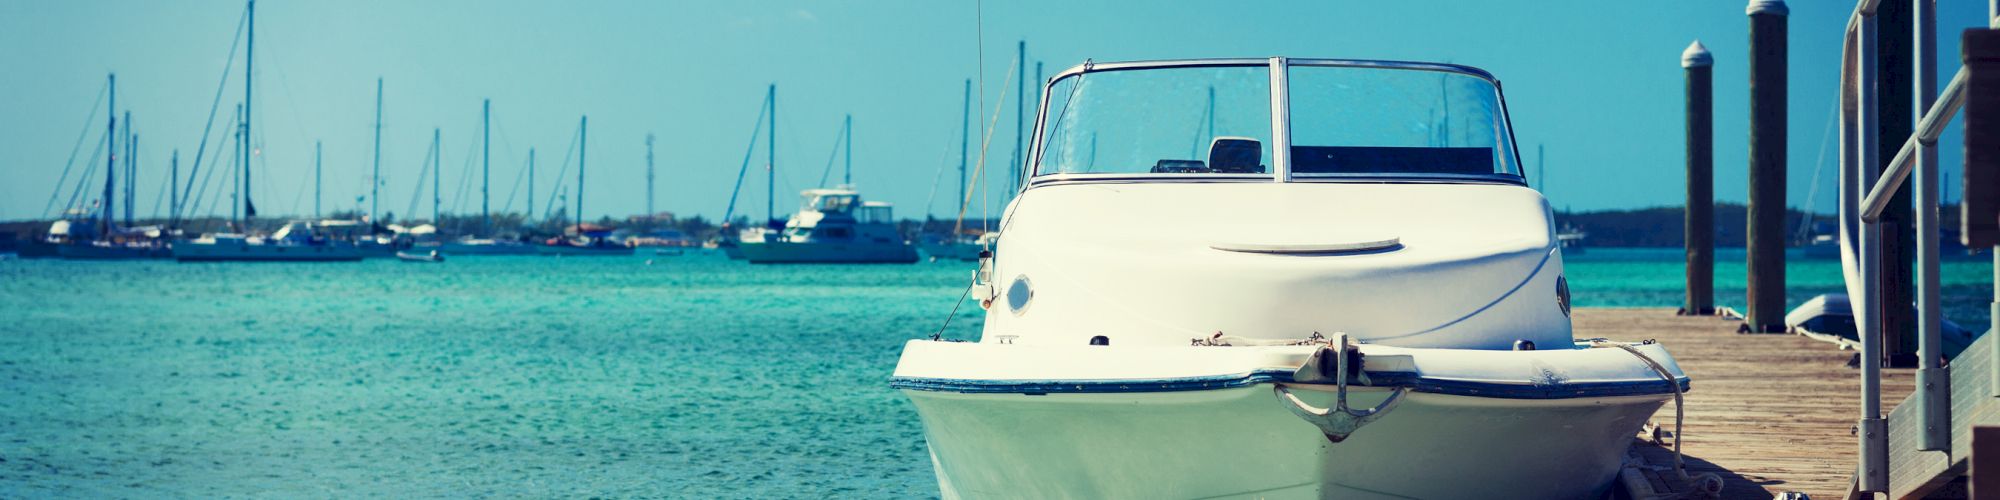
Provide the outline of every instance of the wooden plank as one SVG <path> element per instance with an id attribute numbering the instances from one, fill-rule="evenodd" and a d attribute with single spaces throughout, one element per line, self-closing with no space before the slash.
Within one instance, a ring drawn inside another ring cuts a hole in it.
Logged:
<path id="1" fill-rule="evenodd" d="M 1584 308 L 1575 310 L 1574 322 L 1577 338 L 1601 337 L 1626 341 L 1654 339 L 1663 344 L 1693 381 L 1688 393 L 1682 443 L 1690 474 L 1716 473 L 1725 480 L 1724 498 L 1769 499 L 1784 491 L 1803 492 L 1814 498 L 1841 498 L 1849 488 L 1859 446 L 1851 430 L 1859 416 L 1859 372 L 1845 366 L 1855 353 L 1796 335 L 1737 335 L 1733 322 L 1716 317 L 1675 317 L 1673 309 L 1618 309 Z M 1890 409 L 1913 389 L 1913 370 L 1884 370 L 1884 411 Z M 1634 452 L 1661 476 L 1671 476 L 1672 449 L 1635 442 Z M 1672 431 L 1673 409 L 1669 403 L 1651 420 Z"/>

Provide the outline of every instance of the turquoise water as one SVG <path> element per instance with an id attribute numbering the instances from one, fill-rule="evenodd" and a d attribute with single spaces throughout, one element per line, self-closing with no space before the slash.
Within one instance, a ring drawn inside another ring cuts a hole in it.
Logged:
<path id="1" fill-rule="evenodd" d="M 930 335 L 958 299 L 969 272 L 965 265 L 753 267 L 708 255 L 603 258 L 467 257 L 432 266 L 387 260 L 348 264 L 177 264 L 169 262 L 0 261 L 0 497 L 317 496 L 425 496 L 928 497 L 937 493 L 912 407 L 885 385 L 904 340 Z M 1569 275 L 1580 306 L 1675 306 L 1681 298 L 1678 250 L 1593 249 L 1569 260 Z M 1947 264 L 1949 316 L 1966 325 L 1984 325 L 1991 273 L 1986 260 Z M 1837 261 L 1794 262 L 1792 302 L 1839 288 Z M 1725 303 L 1741 308 L 1741 252 L 1719 257 L 1718 292 Z M 981 323 L 969 303 L 945 334 L 970 339 Z"/>

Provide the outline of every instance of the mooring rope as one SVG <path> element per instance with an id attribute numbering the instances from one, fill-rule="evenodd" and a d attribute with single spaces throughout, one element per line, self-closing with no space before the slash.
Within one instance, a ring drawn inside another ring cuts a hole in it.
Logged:
<path id="1" fill-rule="evenodd" d="M 1613 342 L 1603 338 L 1596 338 L 1587 340 L 1592 348 L 1616 347 L 1636 356 L 1669 383 L 1673 390 L 1675 407 L 1675 416 L 1672 447 L 1674 453 L 1673 468 L 1681 479 L 1696 488 L 1688 496 L 1698 495 L 1704 498 L 1719 498 L 1723 485 L 1722 479 L 1714 473 L 1705 473 L 1695 476 L 1688 474 L 1685 467 L 1681 446 L 1681 438 L 1684 415 L 1683 392 L 1679 380 L 1663 365 L 1627 343 Z"/>

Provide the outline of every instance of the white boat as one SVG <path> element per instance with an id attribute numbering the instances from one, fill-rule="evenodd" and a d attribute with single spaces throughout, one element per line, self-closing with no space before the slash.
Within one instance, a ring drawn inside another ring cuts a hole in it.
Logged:
<path id="1" fill-rule="evenodd" d="M 570 236 L 551 239 L 543 244 L 533 246 L 537 254 L 552 256 L 627 256 L 634 255 L 635 251 L 632 247 L 619 244 L 603 237 L 581 236 Z"/>
<path id="2" fill-rule="evenodd" d="M 175 260 L 186 262 L 195 261 L 359 261 L 365 256 L 352 241 L 334 240 L 315 234 L 314 224 L 306 221 L 291 221 L 269 236 L 248 236 L 240 234 L 210 234 L 197 239 L 177 241 L 171 246 Z"/>
<path id="3" fill-rule="evenodd" d="M 863 201 L 857 191 L 847 187 L 807 189 L 801 192 L 802 201 L 800 210 L 791 216 L 781 232 L 763 234 L 758 240 L 745 239 L 739 242 L 739 249 L 750 263 L 912 263 L 918 260 L 916 248 L 897 231 L 890 203 Z"/>
<path id="4" fill-rule="evenodd" d="M 426 252 L 422 251 L 400 251 L 395 254 L 399 260 L 409 262 L 444 262 L 444 257 L 439 250 L 430 250 Z"/>
<path id="5" fill-rule="evenodd" d="M 1832 343 L 1844 350 L 1859 350 L 1859 345 L 1856 324 L 1847 295 L 1842 293 L 1817 295 L 1787 313 L 1784 319 L 1785 324 L 1790 332 L 1820 341 Z M 1980 335 L 1945 318 L 1940 329 L 1940 338 L 1943 342 L 1944 358 L 1949 359 L 1956 358 Z"/>
<path id="6" fill-rule="evenodd" d="M 970 292 L 987 311 L 978 342 L 908 341 L 890 383 L 912 400 L 921 420 L 943 498 L 1596 498 L 1610 489 L 1633 435 L 1690 381 L 1660 344 L 1573 340 L 1563 260 L 1546 200 L 1521 177 L 1497 82 L 1484 71 L 1458 65 L 1276 58 L 1093 64 L 1070 68 L 1049 82 L 1023 189 L 1005 211 L 1001 233 Z M 1178 123 L 1207 121 L 1193 141 Z"/>
<path id="7" fill-rule="evenodd" d="M 458 240 L 442 243 L 439 248 L 443 253 L 451 255 L 534 255 L 538 253 L 534 245 L 514 240 L 466 237 Z"/>
<path id="8" fill-rule="evenodd" d="M 937 237 L 926 239 L 920 246 L 924 254 L 932 261 L 948 260 L 953 261 L 977 261 L 989 242 L 997 237 L 998 233 L 987 233 L 977 236 Z"/>

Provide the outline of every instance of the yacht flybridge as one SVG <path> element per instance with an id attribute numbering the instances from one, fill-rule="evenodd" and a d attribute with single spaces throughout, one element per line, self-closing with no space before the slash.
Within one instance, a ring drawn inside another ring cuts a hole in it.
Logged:
<path id="1" fill-rule="evenodd" d="M 1586 498 L 1608 490 L 1631 438 L 1655 411 L 1690 383 L 1661 345 L 1573 339 L 1562 256 L 1546 200 L 1523 181 L 1498 80 L 1480 69 L 1448 64 L 1271 58 L 1083 64 L 1048 81 L 1024 171 L 1025 186 L 1005 211 L 1001 233 L 971 286 L 987 316 L 978 342 L 917 340 L 907 343 L 891 383 L 911 399 L 920 415 L 944 497 Z"/>

